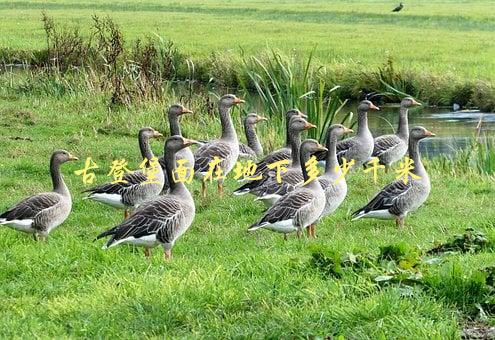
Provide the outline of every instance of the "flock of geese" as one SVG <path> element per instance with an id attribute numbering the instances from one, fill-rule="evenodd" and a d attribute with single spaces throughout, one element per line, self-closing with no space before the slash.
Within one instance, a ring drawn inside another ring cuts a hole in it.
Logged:
<path id="1" fill-rule="evenodd" d="M 201 196 L 206 197 L 206 176 L 211 161 L 217 158 L 223 176 L 228 176 L 240 158 L 258 159 L 255 172 L 248 181 L 234 191 L 234 195 L 252 195 L 265 204 L 267 208 L 260 219 L 249 227 L 248 232 L 263 228 L 282 233 L 286 239 L 289 233 L 296 232 L 298 237 L 305 228 L 309 237 L 315 237 L 315 225 L 322 219 L 336 211 L 347 195 L 347 185 L 340 166 L 343 161 L 353 161 L 351 171 L 361 168 L 375 156 L 387 169 L 408 154 L 414 165 L 407 179 L 398 179 L 387 185 L 367 204 L 353 213 L 353 220 L 363 218 L 395 219 L 397 226 L 402 226 L 408 213 L 420 207 L 428 197 L 430 190 L 430 181 L 421 160 L 418 144 L 421 139 L 435 135 L 423 127 L 408 128 L 408 108 L 421 104 L 408 96 L 401 101 L 397 133 L 373 138 L 368 126 L 368 111 L 380 109 L 367 99 L 358 105 L 357 133 L 353 137 L 341 139 L 353 131 L 340 124 L 331 125 L 327 130 L 325 147 L 312 139 L 301 140 L 301 132 L 315 127 L 297 108 L 286 112 L 286 142 L 283 147 L 263 157 L 263 150 L 254 126 L 265 118 L 253 113 L 245 116 L 244 125 L 248 146 L 240 143 L 230 114 L 231 108 L 245 102 L 234 95 L 228 94 L 220 98 L 219 110 L 222 132 L 219 139 L 200 142 L 182 137 L 179 116 L 193 112 L 180 105 L 172 105 L 168 111 L 171 136 L 165 141 L 164 154 L 160 159 L 155 179 L 151 184 L 143 171 L 125 173 L 123 181 L 103 184 L 87 190 L 85 198 L 124 210 L 125 218 L 122 223 L 98 235 L 97 239 L 108 237 L 104 249 L 120 244 L 130 244 L 144 247 L 146 256 L 150 256 L 152 247 L 163 245 L 165 258 L 170 260 L 173 244 L 191 225 L 195 216 L 194 199 L 184 183 L 175 179 L 174 174 L 179 161 L 194 169 L 194 176 L 202 181 Z M 79 159 L 62 149 L 51 154 L 50 171 L 53 184 L 53 191 L 30 196 L 0 215 L 0 224 L 34 235 L 35 239 L 45 239 L 52 230 L 64 222 L 71 212 L 72 202 L 70 193 L 60 172 L 62 163 Z M 141 155 L 145 161 L 154 158 L 150 143 L 151 139 L 161 137 L 160 132 L 148 127 L 140 130 L 138 136 Z M 326 170 L 316 179 L 311 181 L 306 164 L 313 155 Z M 287 171 L 277 174 L 270 164 L 290 159 Z M 218 183 L 218 193 L 223 194 L 223 178 Z M 190 147 L 195 144 L 200 145 L 194 154 Z"/>

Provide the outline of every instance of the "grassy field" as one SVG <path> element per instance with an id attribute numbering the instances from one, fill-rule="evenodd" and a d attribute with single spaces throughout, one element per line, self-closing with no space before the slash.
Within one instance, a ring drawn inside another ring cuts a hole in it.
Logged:
<path id="1" fill-rule="evenodd" d="M 287 52 L 292 50 L 305 51 L 317 46 L 316 56 L 326 64 L 379 66 L 391 55 L 399 66 L 409 69 L 431 72 L 440 75 L 447 73 L 471 80 L 480 78 L 492 81 L 495 77 L 495 44 L 493 39 L 495 7 L 493 1 L 454 1 L 424 0 L 407 3 L 403 12 L 391 14 L 391 9 L 396 5 L 395 1 L 262 1 L 229 1 L 207 0 L 200 2 L 188 0 L 179 2 L 147 1 L 51 1 L 10 1 L 0 0 L 0 48 L 23 49 L 43 48 L 45 43 L 44 35 L 40 21 L 41 12 L 45 11 L 62 23 L 79 25 L 83 31 L 88 27 L 93 14 L 110 16 L 121 26 L 127 40 L 148 35 L 158 34 L 171 39 L 187 52 L 197 57 L 231 50 L 237 53 L 241 48 L 249 54 L 256 54 L 265 47 L 278 48 Z"/>
<path id="2" fill-rule="evenodd" d="M 83 183 L 72 172 L 83 167 L 83 161 L 65 164 L 62 168 L 74 199 L 73 212 L 66 222 L 51 234 L 47 243 L 36 242 L 30 237 L 6 228 L 0 229 L 0 324 L 0 337 L 181 337 L 304 337 L 342 335 L 346 338 L 456 338 L 471 318 L 485 325 L 495 323 L 492 317 L 481 318 L 474 304 L 486 305 L 485 296 L 479 294 L 476 273 L 484 267 L 495 265 L 492 252 L 453 253 L 439 258 L 440 262 L 428 265 L 422 257 L 419 267 L 429 285 L 378 284 L 373 280 L 376 275 L 389 273 L 391 263 L 377 266 L 375 275 L 346 269 L 340 277 L 329 276 L 311 261 L 315 248 L 329 249 L 342 254 L 349 252 L 377 257 L 381 247 L 405 243 L 413 254 L 416 248 L 425 250 L 471 227 L 484 232 L 494 241 L 495 195 L 493 178 L 466 174 L 453 177 L 437 171 L 431 173 L 432 192 L 426 204 L 408 218 L 406 228 L 398 231 L 392 222 L 364 221 L 350 222 L 349 212 L 365 203 L 392 175 L 384 177 L 375 186 L 366 175 L 356 174 L 349 177 L 349 196 L 335 215 L 324 220 L 317 228 L 318 236 L 316 240 L 290 238 L 286 243 L 280 235 L 264 231 L 249 235 L 245 229 L 261 215 L 263 209 L 249 197 L 232 197 L 233 181 L 229 181 L 226 198 L 217 200 L 211 187 L 208 200 L 203 201 L 198 198 L 199 182 L 190 186 L 196 199 L 197 216 L 189 231 L 176 243 L 173 262 L 165 263 L 158 249 L 148 262 L 140 251 L 124 246 L 105 251 L 100 249 L 102 241 L 92 242 L 99 232 L 121 221 L 123 213 L 82 199 Z M 57 98 L 34 94 L 24 95 L 3 88 L 0 94 L 0 171 L 0 212 L 27 195 L 49 189 L 48 158 L 54 149 L 65 148 L 83 159 L 90 156 L 100 165 L 98 181 L 105 182 L 107 169 L 113 159 L 126 158 L 135 168 L 140 160 L 135 135 L 139 127 L 149 125 L 166 132 L 162 106 L 155 104 L 118 110 L 107 110 L 106 98 L 84 94 Z M 184 120 L 184 130 L 189 137 L 200 139 L 217 135 L 220 125 L 193 106 L 198 113 Z M 162 142 L 152 144 L 156 154 L 161 154 Z M 274 146 L 282 142 L 282 136 L 273 136 Z M 484 290 L 489 282 L 482 279 L 480 284 Z M 272 130 L 269 124 L 262 128 L 264 132 Z M 239 111 L 233 114 L 239 123 Z"/>

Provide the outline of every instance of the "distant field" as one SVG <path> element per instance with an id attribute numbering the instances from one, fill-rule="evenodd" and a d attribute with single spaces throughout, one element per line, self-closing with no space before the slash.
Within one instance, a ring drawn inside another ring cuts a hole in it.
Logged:
<path id="1" fill-rule="evenodd" d="M 236 50 L 244 49 L 250 55 L 268 46 L 288 50 L 308 51 L 317 44 L 317 56 L 326 63 L 362 63 L 375 66 L 383 63 L 387 55 L 392 55 L 400 66 L 437 73 L 451 72 L 467 79 L 495 79 L 495 1 L 438 1 L 434 0 L 407 2 L 403 11 L 399 13 L 391 13 L 391 9 L 396 5 L 395 1 L 242 1 L 232 1 L 226 2 L 217 0 L 168 2 L 154 0 L 150 1 L 60 1 L 54 2 L 36 1 L 18 2 L 1 0 L 0 5 L 0 48 L 28 49 L 44 47 L 44 35 L 39 17 L 43 10 L 63 23 L 80 25 L 83 31 L 88 26 L 92 14 L 109 15 L 121 25 L 127 40 L 156 33 L 172 39 L 186 51 L 197 56 L 207 55 L 213 51 Z"/>

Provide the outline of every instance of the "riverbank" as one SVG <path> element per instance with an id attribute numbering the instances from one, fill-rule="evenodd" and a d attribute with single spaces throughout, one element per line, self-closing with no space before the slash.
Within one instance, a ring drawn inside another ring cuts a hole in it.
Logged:
<path id="1" fill-rule="evenodd" d="M 96 5 L 94 12 L 101 16 L 92 16 L 88 8 L 77 14 L 77 23 L 69 22 L 59 17 L 61 13 L 69 13 L 72 5 L 58 6 L 47 4 L 46 9 L 51 10 L 40 23 L 41 12 L 45 7 L 28 4 L 30 16 L 28 20 L 30 26 L 37 32 L 34 37 L 11 44 L 0 43 L 0 67 L 9 69 L 24 65 L 29 67 L 32 72 L 84 72 L 90 80 L 103 74 L 105 78 L 116 81 L 114 85 L 127 88 L 117 88 L 113 101 L 131 102 L 135 96 L 159 97 L 162 85 L 167 82 L 187 82 L 203 86 L 237 90 L 242 89 L 257 90 L 253 74 L 261 75 L 265 69 L 275 65 L 275 74 L 292 68 L 295 82 L 303 82 L 306 68 L 310 67 L 315 73 L 311 80 L 310 87 L 316 89 L 321 81 L 327 84 L 327 89 L 340 85 L 340 97 L 348 99 L 361 99 L 369 93 L 379 93 L 375 100 L 386 102 L 395 100 L 407 93 L 429 105 L 451 106 L 456 103 L 462 108 L 478 108 L 487 112 L 495 110 L 495 91 L 492 72 L 493 61 L 484 55 L 495 48 L 491 46 L 476 50 L 457 52 L 452 36 L 451 52 L 438 45 L 407 46 L 407 37 L 414 38 L 414 32 L 402 32 L 398 41 L 393 40 L 400 48 L 390 44 L 388 49 L 376 50 L 375 44 L 386 39 L 367 36 L 368 43 L 356 41 L 350 45 L 343 39 L 331 40 L 330 46 L 341 46 L 338 51 L 328 50 L 327 43 L 308 45 L 304 43 L 295 44 L 289 48 L 284 48 L 276 44 L 248 48 L 241 41 L 227 44 L 229 48 L 218 48 L 211 32 L 206 41 L 212 44 L 200 51 L 191 49 L 185 36 L 170 40 L 174 35 L 164 28 L 163 37 L 144 32 L 127 23 L 121 25 L 123 12 L 117 10 L 108 18 L 101 14 L 102 7 Z M 470 30 L 489 31 L 493 29 L 480 10 L 481 4 L 470 8 L 472 14 L 463 19 Z M 383 34 L 396 25 L 406 31 L 411 25 L 400 26 L 412 19 L 410 15 L 405 15 L 388 22 L 384 28 Z M 439 20 L 443 27 L 439 35 L 451 30 L 447 16 L 441 20 L 437 16 L 427 20 Z M 341 50 L 345 46 L 352 50 L 355 57 L 349 57 Z M 91 86 L 110 87 L 99 80 Z M 365 37 L 370 33 L 363 30 L 354 36 Z M 158 8 L 166 12 L 171 9 L 166 6 Z M 461 24 L 458 29 L 461 33 L 466 31 Z M 261 34 L 253 32 L 250 40 Z M 465 37 L 466 41 L 474 43 L 472 38 Z M 13 24 L 8 20 L 3 28 Z M 4 7 L 0 7 L 0 11 L 10 11 Z M 375 9 L 383 11 L 382 4 Z M 291 38 L 286 36 L 288 47 Z M 422 17 L 427 11 L 422 7 Z M 227 28 L 225 34 L 233 34 Z M 407 61 L 415 56 L 415 62 Z M 429 39 L 424 34 L 420 39 Z M 374 50 L 373 56 L 369 55 L 370 50 Z M 354 23 L 357 27 L 362 28 L 359 23 Z M 195 7 L 187 7 L 193 12 Z M 28 47 L 22 41 L 29 42 Z"/>

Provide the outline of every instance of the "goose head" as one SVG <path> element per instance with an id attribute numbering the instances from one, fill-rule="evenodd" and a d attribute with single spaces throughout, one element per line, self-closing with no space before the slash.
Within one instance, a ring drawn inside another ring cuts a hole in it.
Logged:
<path id="1" fill-rule="evenodd" d="M 413 98 L 411 97 L 406 97 L 402 99 L 400 106 L 403 108 L 410 108 L 415 106 L 419 106 L 422 104 L 418 102 Z"/>
<path id="2" fill-rule="evenodd" d="M 294 116 L 299 116 L 307 119 L 307 115 L 303 113 L 299 110 L 295 108 L 291 109 L 286 112 L 286 117 L 287 121 L 291 121 L 289 120 Z"/>
<path id="3" fill-rule="evenodd" d="M 173 116 L 177 117 L 181 115 L 189 113 L 193 113 L 194 112 L 186 108 L 182 105 L 178 104 L 174 104 L 169 107 L 168 113 L 169 117 Z"/>
<path id="4" fill-rule="evenodd" d="M 139 139 L 142 140 L 148 140 L 152 138 L 158 138 L 163 137 L 163 135 L 154 129 L 150 127 L 146 127 L 139 130 Z"/>
<path id="5" fill-rule="evenodd" d="M 317 126 L 311 123 L 310 123 L 304 118 L 300 116 L 294 116 L 290 119 L 289 126 L 289 132 L 293 134 L 296 133 L 313 128 L 316 128 Z"/>
<path id="6" fill-rule="evenodd" d="M 410 132 L 409 138 L 415 140 L 420 140 L 429 137 L 433 137 L 436 135 L 422 126 L 416 126 L 412 128 Z"/>
<path id="7" fill-rule="evenodd" d="M 245 102 L 245 101 L 232 94 L 226 94 L 220 98 L 220 105 L 221 107 L 230 108 L 233 106 L 241 104 Z"/>
<path id="8" fill-rule="evenodd" d="M 168 138 L 165 143 L 165 147 L 168 152 L 175 153 L 182 149 L 186 148 L 194 144 L 198 144 L 198 141 L 190 139 L 188 139 L 178 135 L 175 135 Z"/>
<path id="9" fill-rule="evenodd" d="M 249 113 L 245 118 L 245 125 L 253 126 L 254 125 L 261 121 L 267 121 L 268 119 L 255 113 Z"/>
<path id="10" fill-rule="evenodd" d="M 310 155 L 319 152 L 324 152 L 328 151 L 328 149 L 313 139 L 307 139 L 301 143 L 300 149 L 301 155 Z"/>
<path id="11" fill-rule="evenodd" d="M 69 161 L 73 161 L 78 160 L 78 157 L 77 157 L 73 155 L 69 152 L 65 150 L 57 150 L 52 153 L 51 161 L 54 163 L 61 164 L 66 162 Z"/>
<path id="12" fill-rule="evenodd" d="M 367 112 L 371 110 L 375 110 L 376 111 L 380 110 L 379 107 L 375 106 L 370 100 L 364 100 L 362 101 L 361 101 L 358 107 L 358 111 L 361 112 Z"/>
<path id="13" fill-rule="evenodd" d="M 355 132 L 353 130 L 348 128 L 341 124 L 335 124 L 329 127 L 329 132 L 328 134 L 329 138 L 334 138 L 339 139 L 345 135 L 348 134 Z"/>

